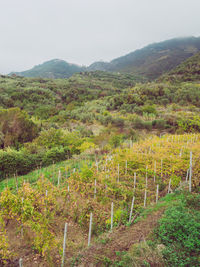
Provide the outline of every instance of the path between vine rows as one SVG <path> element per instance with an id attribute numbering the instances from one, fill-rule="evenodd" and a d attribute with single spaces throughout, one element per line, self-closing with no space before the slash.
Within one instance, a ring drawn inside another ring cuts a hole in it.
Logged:
<path id="1" fill-rule="evenodd" d="M 107 234 L 105 238 L 109 240 L 106 244 L 98 243 L 94 243 L 92 246 L 81 253 L 81 263 L 79 263 L 75 266 L 84 267 L 102 266 L 101 258 L 102 259 L 106 257 L 112 260 L 117 260 L 116 251 L 126 251 L 134 244 L 146 240 L 156 226 L 164 211 L 164 208 L 163 208 L 150 214 L 148 214 L 146 218 L 143 218 L 136 223 L 129 227 L 122 226 L 116 229 L 114 229 L 112 233 Z"/>

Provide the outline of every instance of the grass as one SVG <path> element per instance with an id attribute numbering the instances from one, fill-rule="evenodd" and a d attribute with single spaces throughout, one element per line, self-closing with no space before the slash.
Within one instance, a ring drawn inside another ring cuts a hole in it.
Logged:
<path id="1" fill-rule="evenodd" d="M 108 265 L 113 267 L 120 266 L 152 266 L 153 263 L 156 266 L 199 266 L 200 259 L 198 256 L 198 241 L 194 241 L 198 239 L 198 234 L 197 229 L 199 224 L 197 219 L 199 212 L 199 198 L 197 194 L 191 194 L 187 191 L 184 191 L 180 189 L 160 199 L 158 203 L 141 210 L 141 214 L 135 222 L 147 218 L 147 215 L 156 211 L 164 208 L 165 210 L 164 214 L 160 220 L 158 225 L 152 234 L 148 238 L 148 240 L 135 244 L 128 249 L 130 251 L 116 252 L 118 259 Z M 193 220 L 193 228 L 186 227 L 185 224 L 190 224 L 190 220 Z M 180 228 L 177 234 L 176 228 Z M 171 238 L 176 236 L 173 242 Z M 185 231 L 189 232 L 186 235 Z M 160 236 L 157 236 L 159 232 Z M 178 210 L 180 214 L 177 213 Z"/>
<path id="2" fill-rule="evenodd" d="M 47 167 L 42 167 L 41 169 L 37 169 L 31 172 L 26 175 L 20 176 L 17 177 L 17 183 L 19 188 L 23 183 L 25 181 L 29 182 L 30 184 L 34 184 L 38 179 L 39 177 L 43 176 L 48 179 L 54 184 L 55 184 L 56 186 L 58 177 L 59 169 L 61 172 L 61 181 L 66 178 L 70 176 L 70 175 L 73 171 L 74 168 L 79 171 L 86 164 L 89 166 L 91 166 L 93 162 L 92 160 L 88 160 L 88 159 L 84 160 L 80 157 L 77 158 L 64 161 L 53 164 Z M 1 192 L 7 187 L 12 188 L 16 188 L 16 179 L 15 177 L 11 177 L 4 180 L 0 182 L 0 192 Z"/>
<path id="3" fill-rule="evenodd" d="M 184 199 L 184 195 L 180 192 L 182 191 L 175 191 L 174 193 L 168 194 L 164 197 L 160 198 L 157 204 L 153 204 L 141 209 L 139 217 L 133 222 L 136 223 L 142 219 L 146 219 L 148 215 L 161 209 L 165 209 L 172 206 L 177 205 Z"/>

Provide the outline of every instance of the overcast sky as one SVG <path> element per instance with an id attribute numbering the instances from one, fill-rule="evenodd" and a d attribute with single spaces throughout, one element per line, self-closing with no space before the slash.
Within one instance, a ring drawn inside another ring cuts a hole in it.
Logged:
<path id="1" fill-rule="evenodd" d="M 126 54 L 151 43 L 181 36 L 200 36 L 200 0 L 0 0 L 0 73 L 7 73 L 11 71 L 22 71 L 30 68 L 45 61 L 56 58 L 63 59 L 69 62 L 83 65 L 87 65 L 100 60 L 109 61 L 115 58 Z"/>

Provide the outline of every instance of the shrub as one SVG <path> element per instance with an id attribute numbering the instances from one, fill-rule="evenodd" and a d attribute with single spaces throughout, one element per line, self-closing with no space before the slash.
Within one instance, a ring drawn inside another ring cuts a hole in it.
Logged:
<path id="1" fill-rule="evenodd" d="M 159 119 L 152 121 L 152 126 L 157 129 L 161 129 L 159 130 L 164 129 L 165 129 L 167 125 L 166 126 L 166 121 L 162 119 Z"/>
<path id="2" fill-rule="evenodd" d="M 122 136 L 120 135 L 114 135 L 110 138 L 109 142 L 111 146 L 115 148 L 120 145 L 120 144 L 122 140 Z"/>
<path id="3" fill-rule="evenodd" d="M 13 149 L 9 149 L 6 151 L 0 150 L 0 177 L 5 178 L 6 176 L 10 176 L 17 172 L 19 175 L 23 175 L 33 170 L 39 166 L 46 166 L 52 164 L 53 161 L 58 162 L 64 160 L 70 156 L 70 151 L 68 147 L 63 147 L 59 148 L 53 148 L 46 151 L 42 151 L 37 154 L 32 154 L 24 150 L 17 151 Z"/>
<path id="4" fill-rule="evenodd" d="M 145 105 L 142 109 L 143 113 L 154 114 L 156 115 L 157 113 L 156 108 L 154 106 L 150 105 Z"/>
<path id="5" fill-rule="evenodd" d="M 166 210 L 165 214 L 159 222 L 159 226 L 155 232 L 157 237 L 161 243 L 165 245 L 165 249 L 163 251 L 163 255 L 168 267 L 169 266 L 199 266 L 200 262 L 199 254 L 200 252 L 200 241 L 199 237 L 200 229 L 200 212 L 193 212 L 185 207 L 184 204 L 179 204 L 179 206 L 171 207 Z"/>
<path id="6" fill-rule="evenodd" d="M 22 143 L 31 141 L 36 137 L 38 133 L 38 129 L 36 125 L 29 119 L 27 113 L 23 111 L 22 111 L 18 108 L 10 108 L 12 109 L 8 109 L 0 110 L 0 131 L 1 133 L 0 142 L 3 147 L 13 146 L 17 147 Z"/>

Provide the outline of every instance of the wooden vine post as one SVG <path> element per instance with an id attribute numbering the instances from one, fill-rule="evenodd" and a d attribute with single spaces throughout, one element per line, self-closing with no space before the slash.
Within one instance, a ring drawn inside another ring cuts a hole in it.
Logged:
<path id="1" fill-rule="evenodd" d="M 190 162 L 189 175 L 189 192 L 193 191 L 192 190 L 192 152 L 190 152 Z"/>
<path id="2" fill-rule="evenodd" d="M 57 185 L 59 188 L 60 184 L 61 173 L 60 169 L 58 175 L 58 180 Z"/>
<path id="3" fill-rule="evenodd" d="M 90 219 L 89 230 L 88 241 L 88 245 L 89 247 L 91 242 L 91 238 L 92 224 L 92 212 L 90 215 Z"/>
<path id="4" fill-rule="evenodd" d="M 156 204 L 158 201 L 159 189 L 159 185 L 157 184 L 156 199 Z"/>
<path id="5" fill-rule="evenodd" d="M 154 163 L 154 182 L 155 184 L 156 174 L 156 160 Z"/>
<path id="6" fill-rule="evenodd" d="M 144 207 L 146 207 L 146 203 L 147 193 L 147 189 L 145 189 L 144 200 Z"/>
<path id="7" fill-rule="evenodd" d="M 148 166 L 146 166 L 146 189 L 148 185 L 148 176 L 147 169 L 148 171 Z"/>
<path id="8" fill-rule="evenodd" d="M 168 193 L 172 192 L 171 191 L 171 179 L 170 177 L 168 189 Z"/>
<path id="9" fill-rule="evenodd" d="M 110 229 L 112 233 L 113 225 L 113 211 L 114 205 L 112 201 L 111 206 L 111 229 Z"/>
<path id="10" fill-rule="evenodd" d="M 129 220 L 129 224 L 131 222 L 132 214 L 134 205 L 135 197 L 133 195 L 132 201 L 130 213 Z"/>
<path id="11" fill-rule="evenodd" d="M 134 191 L 135 193 L 136 181 L 136 172 L 134 172 Z"/>
<path id="12" fill-rule="evenodd" d="M 64 232 L 63 247 L 63 251 L 62 260 L 61 267 L 64 267 L 65 258 L 66 244 L 67 232 L 67 228 L 68 224 L 66 222 L 65 225 Z"/>

